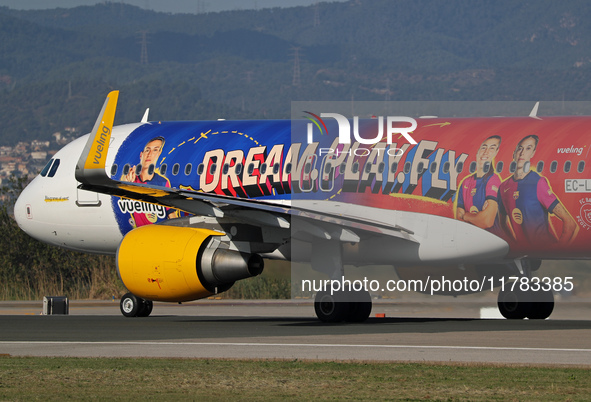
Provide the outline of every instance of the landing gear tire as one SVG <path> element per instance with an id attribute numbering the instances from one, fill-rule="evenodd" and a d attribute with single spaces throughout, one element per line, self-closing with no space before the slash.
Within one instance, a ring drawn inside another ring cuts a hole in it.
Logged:
<path id="1" fill-rule="evenodd" d="M 152 311 L 153 307 L 153 301 L 143 299 L 136 296 L 131 293 L 127 293 L 120 299 L 120 309 L 122 314 L 126 317 L 145 317 L 149 316 Z"/>
<path id="2" fill-rule="evenodd" d="M 136 317 L 140 309 L 140 304 L 137 297 L 131 293 L 127 293 L 121 298 L 120 303 L 120 309 L 122 313 L 125 317 Z"/>
<path id="3" fill-rule="evenodd" d="M 371 313 L 372 307 L 372 303 L 370 294 L 366 290 L 361 292 L 357 292 L 351 296 L 353 301 L 349 301 L 349 314 L 345 321 L 352 322 L 363 322 L 367 320 Z"/>
<path id="4" fill-rule="evenodd" d="M 530 310 L 527 315 L 527 318 L 532 319 L 544 319 L 548 318 L 551 314 L 553 310 L 554 306 L 554 297 L 552 291 L 540 291 L 538 292 L 534 292 L 531 298 L 532 301 Z"/>
<path id="5" fill-rule="evenodd" d="M 148 317 L 151 313 L 153 309 L 153 303 L 151 300 L 139 299 L 137 300 L 141 300 L 141 306 L 137 316 L 140 317 Z"/>
<path id="6" fill-rule="evenodd" d="M 341 293 L 335 293 L 331 295 L 330 292 L 322 291 L 316 294 L 314 305 L 316 315 L 320 321 L 327 323 L 335 323 L 344 321 L 349 315 L 350 307 L 350 303 L 345 300 Z"/>
<path id="7" fill-rule="evenodd" d="M 507 290 L 501 290 L 498 295 L 497 305 L 502 316 L 508 319 L 523 319 L 529 316 L 532 307 L 527 292 L 524 292 L 518 289 L 511 290 L 512 283 L 508 283 L 506 286 Z"/>

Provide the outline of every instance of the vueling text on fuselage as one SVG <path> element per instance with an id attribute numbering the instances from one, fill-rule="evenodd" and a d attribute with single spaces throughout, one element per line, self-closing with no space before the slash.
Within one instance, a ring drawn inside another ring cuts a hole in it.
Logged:
<path id="1" fill-rule="evenodd" d="M 337 191 L 357 193 L 368 192 L 386 194 L 396 193 L 413 194 L 448 201 L 457 190 L 458 174 L 469 155 L 462 153 L 456 155 L 456 151 L 438 148 L 438 141 L 421 140 L 417 145 L 392 143 L 388 144 L 384 142 L 372 145 L 365 145 L 358 142 L 351 144 L 340 144 L 336 138 L 330 148 L 320 148 L 318 141 L 311 143 L 276 144 L 270 147 L 262 145 L 244 151 L 239 149 L 229 151 L 214 149 L 206 152 L 203 158 L 199 180 L 199 190 L 241 197 L 254 197 L 278 194 L 317 192 L 333 193 Z"/>

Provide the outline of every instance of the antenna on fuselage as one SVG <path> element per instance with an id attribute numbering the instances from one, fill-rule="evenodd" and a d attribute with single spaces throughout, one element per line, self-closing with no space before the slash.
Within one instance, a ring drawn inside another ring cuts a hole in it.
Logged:
<path id="1" fill-rule="evenodd" d="M 148 123 L 148 118 L 150 109 L 148 108 L 147 108 L 141 120 L 141 123 Z"/>
<path id="2" fill-rule="evenodd" d="M 539 100 L 534 106 L 529 115 L 529 117 L 536 118 L 536 119 L 540 119 L 537 115 L 538 110 L 540 101 L 539 103 Z"/>

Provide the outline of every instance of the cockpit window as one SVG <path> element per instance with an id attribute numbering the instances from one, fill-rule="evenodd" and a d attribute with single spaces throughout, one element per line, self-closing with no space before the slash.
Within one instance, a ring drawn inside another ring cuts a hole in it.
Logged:
<path id="1" fill-rule="evenodd" d="M 55 160 L 49 171 L 50 172 L 46 175 L 49 177 L 54 177 L 60 164 L 60 159 L 55 159 Z"/>
<path id="2" fill-rule="evenodd" d="M 44 177 L 46 176 L 50 168 L 54 161 L 54 159 L 50 159 L 50 160 L 45 166 L 40 173 L 41 176 Z"/>

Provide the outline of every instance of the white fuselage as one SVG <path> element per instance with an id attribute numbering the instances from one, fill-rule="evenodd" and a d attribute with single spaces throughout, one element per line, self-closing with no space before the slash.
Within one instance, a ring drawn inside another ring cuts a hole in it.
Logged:
<path id="1" fill-rule="evenodd" d="M 88 139 L 88 134 L 75 140 L 56 153 L 52 160 L 59 160 L 59 166 L 52 177 L 38 175 L 24 190 L 14 206 L 14 215 L 21 229 L 34 238 L 50 244 L 79 251 L 106 254 L 114 254 L 123 236 L 116 222 L 111 203 L 111 196 L 77 189 L 79 184 L 74 176 L 77 159 Z M 115 127 L 109 148 L 108 166 L 112 165 L 116 151 L 128 134 L 142 124 L 131 124 Z"/>

